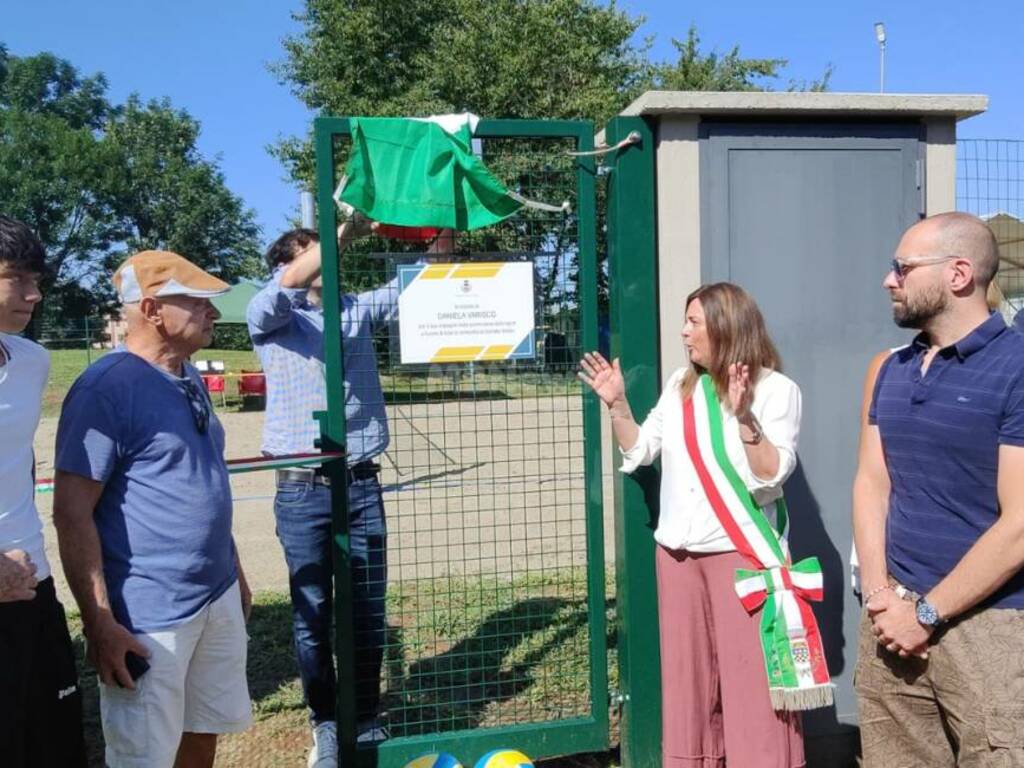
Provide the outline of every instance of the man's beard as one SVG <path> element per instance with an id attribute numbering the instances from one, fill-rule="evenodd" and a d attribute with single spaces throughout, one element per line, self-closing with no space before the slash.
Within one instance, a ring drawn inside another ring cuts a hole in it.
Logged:
<path id="1" fill-rule="evenodd" d="M 949 300 L 947 295 L 940 286 L 933 286 L 921 290 L 917 295 L 912 297 L 905 293 L 903 303 L 893 303 L 893 318 L 896 324 L 902 328 L 921 329 L 931 320 L 945 312 L 948 307 Z"/>

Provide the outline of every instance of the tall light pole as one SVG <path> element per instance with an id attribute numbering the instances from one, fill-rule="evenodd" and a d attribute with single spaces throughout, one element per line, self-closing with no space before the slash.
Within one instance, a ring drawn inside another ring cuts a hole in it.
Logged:
<path id="1" fill-rule="evenodd" d="M 880 84 L 879 93 L 885 93 L 885 64 L 886 32 L 884 22 L 876 22 L 874 25 L 876 39 L 879 45 L 880 55 Z"/>

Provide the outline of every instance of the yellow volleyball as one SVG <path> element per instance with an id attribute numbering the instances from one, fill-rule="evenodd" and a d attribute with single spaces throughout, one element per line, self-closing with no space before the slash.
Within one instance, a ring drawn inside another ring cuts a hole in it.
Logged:
<path id="1" fill-rule="evenodd" d="M 474 768 L 533 768 L 533 763 L 527 756 L 518 751 L 510 749 L 497 749 L 486 754 L 477 761 Z"/>
<path id="2" fill-rule="evenodd" d="M 439 753 L 432 753 L 419 756 L 406 764 L 404 768 L 463 768 L 462 764 L 453 756 L 444 752 Z"/>

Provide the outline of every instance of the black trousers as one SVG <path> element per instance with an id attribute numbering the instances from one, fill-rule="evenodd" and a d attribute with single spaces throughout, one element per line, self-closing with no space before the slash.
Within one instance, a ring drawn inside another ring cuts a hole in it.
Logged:
<path id="1" fill-rule="evenodd" d="M 0 603 L 0 764 L 7 768 L 83 767 L 87 765 L 82 725 L 82 700 L 71 641 L 63 608 L 57 599 L 52 577 L 39 583 L 34 600 Z"/>

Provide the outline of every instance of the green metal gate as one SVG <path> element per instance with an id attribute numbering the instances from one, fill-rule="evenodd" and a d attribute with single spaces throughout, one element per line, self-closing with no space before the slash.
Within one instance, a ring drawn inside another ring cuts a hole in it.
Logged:
<path id="1" fill-rule="evenodd" d="M 338 723 L 342 765 L 398 768 L 422 753 L 444 749 L 469 766 L 490 748 L 513 747 L 534 758 L 606 749 L 609 742 L 606 576 L 603 529 L 600 425 L 597 398 L 584 394 L 574 375 L 581 352 L 598 347 L 598 321 L 594 163 L 567 153 L 593 149 L 593 126 L 585 121 L 483 120 L 475 133 L 484 162 L 505 184 L 527 198 L 569 204 L 569 211 L 554 213 L 527 209 L 496 226 L 458 236 L 452 263 L 525 261 L 534 265 L 535 355 L 529 359 L 424 365 L 401 364 L 397 322 L 383 323 L 372 354 L 383 390 L 391 436 L 388 450 L 379 458 L 388 530 L 387 619 L 381 710 L 390 737 L 374 744 L 356 744 L 355 657 L 361 641 L 353 627 L 350 532 L 343 461 L 328 463 L 334 517 L 336 650 L 339 676 Z M 346 428 L 341 294 L 382 286 L 394 291 L 397 268 L 421 258 L 405 244 L 372 237 L 339 258 L 335 237 L 336 209 L 332 197 L 350 143 L 346 118 L 319 118 L 315 123 L 319 223 L 323 256 L 327 412 L 320 415 L 323 450 L 345 450 Z"/>

